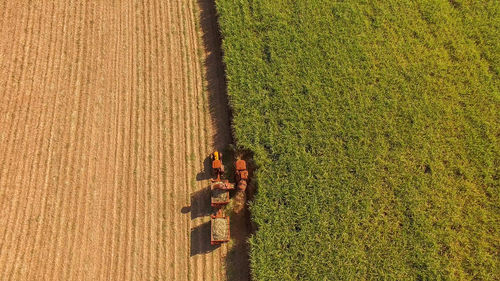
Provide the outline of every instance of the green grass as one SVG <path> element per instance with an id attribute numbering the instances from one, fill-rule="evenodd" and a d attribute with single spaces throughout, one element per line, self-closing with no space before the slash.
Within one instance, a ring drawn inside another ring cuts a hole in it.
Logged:
<path id="1" fill-rule="evenodd" d="M 500 1 L 420 1 L 386 0 L 363 1 L 303 0 L 217 0 L 227 70 L 228 92 L 234 116 L 233 123 L 237 144 L 256 153 L 258 193 L 250 209 L 259 231 L 250 239 L 252 273 L 256 280 L 361 280 L 368 279 L 401 280 L 493 280 L 500 275 L 500 201 L 499 197 L 500 135 Z"/>

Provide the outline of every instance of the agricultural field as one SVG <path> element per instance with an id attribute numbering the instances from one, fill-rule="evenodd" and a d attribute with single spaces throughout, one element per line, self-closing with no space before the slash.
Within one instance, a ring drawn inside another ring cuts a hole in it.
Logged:
<path id="1" fill-rule="evenodd" d="M 251 270 L 255 280 L 497 280 L 500 275 L 500 170 L 500 1 L 427 0 L 423 1 L 381 0 L 370 1 L 217 0 L 227 74 L 228 94 L 233 113 L 233 128 L 236 145 L 254 152 L 258 192 L 251 206 L 252 217 L 258 229 L 250 241 Z"/>
<path id="2" fill-rule="evenodd" d="M 226 268 L 232 264 L 226 260 L 228 254 L 244 263 L 247 255 L 243 247 L 235 248 L 236 243 L 210 248 L 210 197 L 207 191 L 209 175 L 204 163 L 214 148 L 221 149 L 231 142 L 227 101 L 224 91 L 224 70 L 222 65 L 214 3 L 208 0 L 88 1 L 63 0 L 49 1 L 4 1 L 0 2 L 0 280 L 227 280 Z M 248 266 L 241 268 L 239 279 L 244 281 Z"/>

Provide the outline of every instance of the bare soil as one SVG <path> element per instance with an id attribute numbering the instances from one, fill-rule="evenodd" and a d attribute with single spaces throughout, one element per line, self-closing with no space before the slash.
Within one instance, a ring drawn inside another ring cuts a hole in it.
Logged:
<path id="1" fill-rule="evenodd" d="M 204 191 L 209 185 L 205 171 L 206 158 L 214 148 L 220 149 L 231 142 L 231 136 L 223 69 L 217 43 L 219 39 L 214 26 L 213 1 L 188 0 L 184 1 L 165 0 L 83 1 L 69 0 L 39 1 L 0 1 L 0 280 L 226 280 L 228 244 L 210 248 L 210 195 Z M 248 279 L 248 263 L 241 276 Z M 247 261 L 247 254 L 242 252 L 238 257 Z"/>

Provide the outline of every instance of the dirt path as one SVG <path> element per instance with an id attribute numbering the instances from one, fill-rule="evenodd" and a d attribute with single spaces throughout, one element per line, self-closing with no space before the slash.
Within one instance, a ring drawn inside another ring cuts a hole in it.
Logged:
<path id="1" fill-rule="evenodd" d="M 217 50 L 212 10 L 213 1 L 180 0 L 114 1 L 0 1 L 0 280 L 226 280 L 225 263 L 228 247 L 209 248 L 208 200 L 203 200 L 207 184 L 204 161 L 214 147 L 215 140 L 219 149 L 231 141 L 224 88 L 223 71 Z M 248 276 L 246 267 L 242 276 Z"/>

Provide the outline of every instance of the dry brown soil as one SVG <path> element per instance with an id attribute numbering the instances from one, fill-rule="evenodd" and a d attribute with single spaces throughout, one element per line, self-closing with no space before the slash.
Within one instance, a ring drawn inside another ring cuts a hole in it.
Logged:
<path id="1" fill-rule="evenodd" d="M 122 0 L 94 1 L 56 0 L 52 1 L 0 0 L 0 280 L 248 280 L 248 262 L 241 241 L 219 247 L 210 247 L 210 196 L 208 190 L 207 156 L 215 147 L 222 148 L 231 142 L 227 105 L 213 0 Z M 228 252 L 234 252 L 240 268 L 228 278 L 225 268 L 232 266 L 227 260 Z M 239 250 L 233 250 L 235 243 Z"/>

